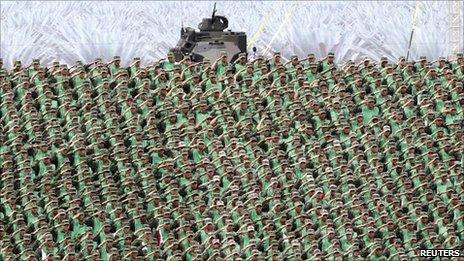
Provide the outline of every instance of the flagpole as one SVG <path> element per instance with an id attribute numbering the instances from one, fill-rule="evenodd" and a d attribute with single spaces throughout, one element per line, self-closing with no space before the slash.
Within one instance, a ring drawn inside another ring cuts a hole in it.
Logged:
<path id="1" fill-rule="evenodd" d="M 408 61 L 413 38 L 416 25 L 417 19 L 417 18 L 419 11 L 420 2 L 418 1 L 416 1 L 416 5 L 414 14 L 412 24 L 412 28 L 409 40 L 408 48 L 406 57 L 406 61 Z"/>

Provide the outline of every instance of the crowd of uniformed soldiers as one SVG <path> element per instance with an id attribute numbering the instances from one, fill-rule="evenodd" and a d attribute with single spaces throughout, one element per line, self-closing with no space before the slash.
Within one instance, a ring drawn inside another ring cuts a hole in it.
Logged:
<path id="1" fill-rule="evenodd" d="M 71 66 L 55 62 L 47 69 L 36 58 L 29 67 L 15 60 L 12 69 L 5 69 L 0 59 L 0 260 L 240 260 L 361 260 L 419 260 L 418 249 L 464 249 L 464 147 L 463 140 L 464 112 L 464 57 L 457 53 L 457 59 L 429 61 L 424 56 L 412 63 L 401 57 L 396 63 L 383 57 L 378 63 L 368 59 L 355 63 L 335 64 L 333 52 L 318 60 L 313 53 L 303 59 L 293 56 L 285 63 L 278 52 L 269 59 L 259 56 L 251 61 L 242 53 L 233 64 L 224 53 L 217 61 L 193 62 L 187 57 L 178 63 L 170 52 L 167 58 L 143 67 L 138 57 L 127 67 L 123 67 L 118 56 L 106 63 L 100 58 L 89 64 L 78 62 Z"/>

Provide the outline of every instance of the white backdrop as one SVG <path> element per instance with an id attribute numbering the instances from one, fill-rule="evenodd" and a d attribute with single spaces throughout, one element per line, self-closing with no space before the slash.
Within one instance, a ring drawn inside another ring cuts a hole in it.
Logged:
<path id="1" fill-rule="evenodd" d="M 37 57 L 47 64 L 55 60 L 66 63 L 72 63 L 78 60 L 91 61 L 98 56 L 108 60 L 114 55 L 121 55 L 123 63 L 127 63 L 134 57 L 142 57 L 144 63 L 148 63 L 165 55 L 167 49 L 175 45 L 180 35 L 180 28 L 182 24 L 196 28 L 201 18 L 211 16 L 213 2 L 196 1 L 178 2 L 132 2 L 62 1 L 28 2 L 0 2 L 0 57 L 4 58 L 6 67 L 15 59 L 19 59 L 28 64 Z M 229 29 L 247 32 L 249 43 L 252 39 L 261 54 L 269 46 L 269 51 L 280 50 L 285 58 L 293 54 L 304 56 L 311 51 L 320 57 L 326 55 L 328 51 L 336 52 L 338 62 L 352 59 L 356 60 L 367 56 L 378 60 L 382 55 L 392 59 L 406 54 L 416 3 L 411 1 L 405 2 L 279 2 L 231 1 L 217 3 L 218 14 L 229 17 Z M 448 55 L 448 10 L 446 2 L 421 2 L 417 19 L 417 24 L 410 57 L 426 55 L 432 58 Z"/>

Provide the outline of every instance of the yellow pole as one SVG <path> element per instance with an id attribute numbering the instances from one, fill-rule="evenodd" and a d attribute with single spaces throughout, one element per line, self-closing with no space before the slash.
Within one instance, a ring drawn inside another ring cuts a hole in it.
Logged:
<path id="1" fill-rule="evenodd" d="M 291 18 L 296 7 L 297 6 L 296 3 L 292 5 L 292 6 L 286 13 L 284 20 L 281 24 L 271 40 L 263 53 L 263 55 L 267 55 L 266 54 L 269 50 L 273 42 L 290 19 Z"/>
<path id="2" fill-rule="evenodd" d="M 263 32 L 265 27 L 268 23 L 271 17 L 275 12 L 275 7 L 273 7 L 271 12 L 268 13 L 264 19 L 260 24 L 257 30 L 253 35 L 250 40 L 247 46 L 247 48 L 250 48 L 256 41 Z"/>

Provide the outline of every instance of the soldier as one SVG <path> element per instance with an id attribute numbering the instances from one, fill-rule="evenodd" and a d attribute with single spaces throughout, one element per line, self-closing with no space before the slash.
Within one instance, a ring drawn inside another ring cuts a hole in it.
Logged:
<path id="1" fill-rule="evenodd" d="M 0 236 L 6 224 L 14 230 L 11 241 L 2 241 L 2 255 L 28 257 L 30 248 L 42 257 L 74 259 L 73 249 L 79 249 L 78 258 L 110 260 L 144 258 L 152 260 L 183 257 L 187 260 L 233 258 L 303 259 L 320 258 L 357 260 L 368 256 L 372 259 L 417 258 L 414 251 L 404 251 L 422 246 L 433 247 L 438 243 L 450 248 L 459 245 L 462 239 L 462 168 L 461 115 L 464 99 L 460 99 L 462 85 L 454 80 L 457 70 L 449 71 L 441 60 L 438 67 L 428 67 L 426 60 L 415 64 L 421 71 L 412 70 L 404 58 L 392 67 L 383 57 L 379 67 L 367 59 L 357 66 L 352 61 L 338 70 L 332 54 L 320 62 L 312 55 L 301 61 L 293 57 L 285 66 L 277 53 L 270 62 L 258 58 L 249 64 L 242 58 L 231 67 L 227 64 L 212 66 L 209 61 L 192 65 L 185 58 L 179 65 L 169 60 L 145 68 L 136 59 L 127 71 L 114 61 L 107 65 L 97 59 L 91 66 L 75 65 L 73 84 L 66 83 L 68 76 L 65 67 L 53 68 L 53 73 L 37 75 L 33 80 L 20 65 L 15 79 L 3 76 L 0 103 L 0 162 L 2 166 L 0 205 Z M 422 78 L 430 85 L 422 87 Z"/>

